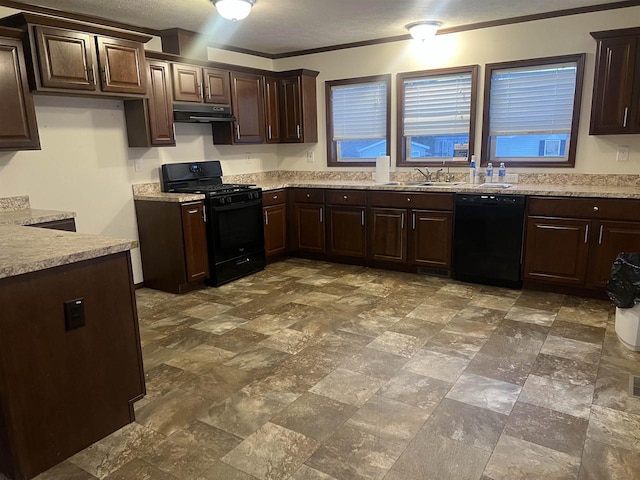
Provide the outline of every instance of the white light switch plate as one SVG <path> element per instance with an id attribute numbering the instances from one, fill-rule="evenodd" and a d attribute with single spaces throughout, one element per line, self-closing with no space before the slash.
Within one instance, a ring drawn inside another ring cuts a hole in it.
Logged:
<path id="1" fill-rule="evenodd" d="M 143 170 L 142 159 L 139 158 L 134 160 L 134 170 L 137 172 L 142 172 Z"/>

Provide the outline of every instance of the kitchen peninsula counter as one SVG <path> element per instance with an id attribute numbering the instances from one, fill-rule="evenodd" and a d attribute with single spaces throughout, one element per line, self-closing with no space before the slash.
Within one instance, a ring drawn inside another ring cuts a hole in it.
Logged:
<path id="1" fill-rule="evenodd" d="M 69 264 L 126 251 L 137 247 L 137 242 L 132 240 L 118 239 L 78 233 L 13 225 L 0 225 L 0 279 Z"/>

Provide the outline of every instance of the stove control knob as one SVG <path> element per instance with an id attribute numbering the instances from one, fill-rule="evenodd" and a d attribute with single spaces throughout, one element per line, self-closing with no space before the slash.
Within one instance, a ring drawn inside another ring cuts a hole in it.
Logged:
<path id="1" fill-rule="evenodd" d="M 225 202 L 225 198 L 223 197 L 222 197 L 219 199 L 219 203 L 222 204 L 226 203 Z"/>
<path id="2" fill-rule="evenodd" d="M 228 196 L 230 197 L 226 197 L 226 203 L 227 203 L 231 204 L 232 202 L 232 197 Z"/>

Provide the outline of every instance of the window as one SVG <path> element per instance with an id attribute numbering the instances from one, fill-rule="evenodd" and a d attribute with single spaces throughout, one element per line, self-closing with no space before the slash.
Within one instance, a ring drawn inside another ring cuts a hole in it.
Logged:
<path id="1" fill-rule="evenodd" d="M 503 162 L 509 166 L 554 166 L 573 167 L 575 163 L 576 141 L 578 127 L 585 54 L 486 65 L 482 164 Z"/>
<path id="2" fill-rule="evenodd" d="M 366 77 L 326 82 L 327 114 L 327 165 L 332 166 L 375 166 L 375 157 L 389 155 L 390 109 L 390 74 L 380 76 Z"/>
<path id="3" fill-rule="evenodd" d="M 397 165 L 404 166 L 440 165 L 445 161 L 465 161 L 473 153 L 477 76 L 478 66 L 463 67 L 398 74 L 399 102 L 398 139 L 398 150 Z"/>

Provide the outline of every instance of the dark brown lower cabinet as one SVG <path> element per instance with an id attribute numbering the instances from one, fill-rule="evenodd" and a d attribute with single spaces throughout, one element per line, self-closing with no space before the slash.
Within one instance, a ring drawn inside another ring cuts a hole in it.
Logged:
<path id="1" fill-rule="evenodd" d="M 174 293 L 182 293 L 200 287 L 209 276 L 209 269 L 203 201 L 182 203 L 174 202 L 161 202 L 136 200 L 135 203 L 145 286 Z"/>
<path id="2" fill-rule="evenodd" d="M 376 261 L 399 263 L 406 263 L 407 259 L 407 238 L 406 223 L 407 213 L 406 209 L 370 207 L 369 212 L 370 219 L 369 244 L 369 259 Z"/>
<path id="3" fill-rule="evenodd" d="M 409 236 L 409 257 L 411 262 L 420 266 L 441 269 L 450 269 L 451 265 L 453 221 L 453 216 L 450 212 L 411 210 L 411 232 Z"/>
<path id="4" fill-rule="evenodd" d="M 53 221 L 40 223 L 32 225 L 31 226 L 35 227 L 52 229 L 56 230 L 69 231 L 75 232 L 76 230 L 75 220 L 72 218 L 60 220 Z"/>
<path id="5" fill-rule="evenodd" d="M 293 251 L 317 255 L 326 253 L 325 204 L 324 206 L 325 197 L 323 189 L 301 188 L 291 190 L 290 204 L 291 202 L 291 247 Z"/>
<path id="6" fill-rule="evenodd" d="M 604 294 L 603 289 L 609 279 L 612 263 L 620 252 L 640 252 L 640 201 L 629 199 L 530 197 L 528 201 L 529 215 L 527 219 L 525 242 L 524 274 L 525 286 L 543 288 L 547 285 L 554 287 L 576 287 L 577 293 L 592 294 Z"/>
<path id="7" fill-rule="evenodd" d="M 327 211 L 328 233 L 329 242 L 328 249 L 329 256 L 338 256 L 358 258 L 366 258 L 366 243 L 365 207 L 333 206 L 328 206 Z"/>
<path id="8" fill-rule="evenodd" d="M 128 251 L 7 278 L 0 279 L 0 396 L 0 478 L 23 479 L 32 478 L 135 420 L 133 403 L 146 393 L 130 255 Z M 82 298 L 85 324 L 69 327 L 65 320 L 64 303 Z"/>
<path id="9" fill-rule="evenodd" d="M 582 219 L 538 217 L 529 217 L 527 221 L 524 278 L 546 282 L 580 286 L 584 285 L 586 278 L 589 243 L 588 235 L 591 221 Z"/>
<path id="10" fill-rule="evenodd" d="M 283 253 L 286 251 L 286 205 L 275 205 L 268 207 L 264 207 L 265 237 L 265 252 L 267 258 L 274 257 Z"/>
<path id="11" fill-rule="evenodd" d="M 630 253 L 633 252 L 640 252 L 640 222 L 625 222 L 601 221 L 596 224 L 596 228 L 594 232 L 593 246 L 590 256 L 594 259 L 590 263 L 588 279 L 588 285 L 592 287 L 604 288 L 609 278 L 612 265 L 617 255 L 622 252 Z"/>

